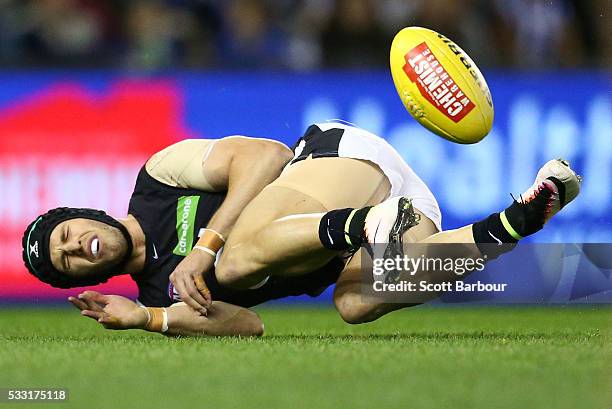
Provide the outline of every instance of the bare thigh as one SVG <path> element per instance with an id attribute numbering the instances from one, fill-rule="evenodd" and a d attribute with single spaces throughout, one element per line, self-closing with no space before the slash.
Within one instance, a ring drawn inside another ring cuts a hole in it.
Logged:
<path id="1" fill-rule="evenodd" d="M 334 292 L 334 303 L 339 313 L 346 322 L 353 323 L 360 323 L 372 321 L 392 311 L 407 307 L 412 305 L 402 304 L 382 303 L 378 300 L 362 295 L 362 289 L 361 252 L 357 252 L 342 272 L 336 284 Z M 438 230 L 433 222 L 422 213 L 416 209 L 416 213 L 420 215 L 421 219 L 418 225 L 413 227 L 404 234 L 403 239 L 404 243 L 415 243 L 425 239 L 438 232 Z"/>
<path id="2" fill-rule="evenodd" d="M 298 191 L 312 198 L 324 206 L 326 211 L 342 208 L 358 208 L 382 202 L 388 196 L 391 186 L 387 177 L 378 166 L 370 162 L 358 159 L 334 157 L 330 158 L 308 158 L 286 168 L 277 180 L 271 183 L 270 187 L 284 187 Z"/>
<path id="3" fill-rule="evenodd" d="M 235 266 L 234 271 L 256 271 L 250 275 L 275 274 L 300 274 L 320 267 L 328 262 L 336 253 L 322 247 L 319 241 L 317 228 L 312 228 L 312 222 L 301 223 L 298 216 L 302 215 L 323 213 L 336 208 L 356 208 L 378 203 L 386 198 L 390 189 L 390 183 L 382 171 L 370 162 L 347 158 L 309 158 L 288 167 L 279 178 L 264 189 L 243 211 L 232 231 L 226 244 L 220 267 Z M 254 269 L 248 262 L 257 259 L 257 265 Z M 247 277 L 238 277 L 244 281 Z M 278 223 L 281 218 L 284 222 Z"/>
<path id="4" fill-rule="evenodd" d="M 310 158 L 291 165 L 273 182 L 261 191 L 243 211 L 232 231 L 228 243 L 245 240 L 255 231 L 259 230 L 272 221 L 289 215 L 326 212 L 334 209 L 351 207 L 358 208 L 383 201 L 390 189 L 390 184 L 387 178 L 379 168 L 369 162 L 350 158 Z"/>

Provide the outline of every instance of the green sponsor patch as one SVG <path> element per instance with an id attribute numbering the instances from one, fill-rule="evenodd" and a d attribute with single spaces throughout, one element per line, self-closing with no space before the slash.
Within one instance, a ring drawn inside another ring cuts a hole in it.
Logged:
<path id="1" fill-rule="evenodd" d="M 179 198 L 177 205 L 177 220 L 176 227 L 178 242 L 173 251 L 174 254 L 182 256 L 186 256 L 191 250 L 193 245 L 194 227 L 198 204 L 200 196 L 183 196 Z"/>

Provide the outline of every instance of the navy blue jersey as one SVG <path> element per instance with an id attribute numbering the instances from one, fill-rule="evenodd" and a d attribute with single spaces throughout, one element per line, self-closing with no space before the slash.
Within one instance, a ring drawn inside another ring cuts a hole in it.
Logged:
<path id="1" fill-rule="evenodd" d="M 224 201 L 227 192 L 207 192 L 170 186 L 156 180 L 143 167 L 139 173 L 133 194 L 130 201 L 128 213 L 135 217 L 144 232 L 146 243 L 146 258 L 143 270 L 131 276 L 138 286 L 140 302 L 148 306 L 168 306 L 177 301 L 177 295 L 170 283 L 169 276 L 180 262 L 190 251 L 197 241 L 202 229 L 206 227 L 211 218 Z M 213 299 L 245 307 L 249 307 L 274 299 L 305 294 L 316 296 L 336 281 L 345 264 L 339 259 L 334 259 L 321 269 L 305 275 L 285 278 L 272 276 L 261 288 L 246 290 L 235 290 L 220 285 L 217 281 L 213 270 L 206 273 L 205 280 Z"/>

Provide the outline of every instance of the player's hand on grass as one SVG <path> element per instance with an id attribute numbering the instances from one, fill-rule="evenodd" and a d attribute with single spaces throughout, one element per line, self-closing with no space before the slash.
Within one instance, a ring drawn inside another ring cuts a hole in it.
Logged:
<path id="1" fill-rule="evenodd" d="M 211 294 L 204 281 L 203 275 L 213 267 L 214 258 L 205 252 L 193 251 L 181 261 L 170 276 L 170 280 L 180 296 L 182 301 L 205 316 L 212 302 Z"/>
<path id="2" fill-rule="evenodd" d="M 148 318 L 145 310 L 132 301 L 124 297 L 116 295 L 106 295 L 93 291 L 86 291 L 77 297 L 69 297 L 68 300 L 76 307 L 80 309 L 82 315 L 92 318 L 108 329 L 121 329 L 144 328 Z"/>

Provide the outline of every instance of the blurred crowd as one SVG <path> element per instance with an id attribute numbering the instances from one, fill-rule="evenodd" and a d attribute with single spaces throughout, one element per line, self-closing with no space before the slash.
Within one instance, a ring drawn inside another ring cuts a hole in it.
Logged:
<path id="1" fill-rule="evenodd" d="M 0 0 L 0 68 L 42 67 L 73 68 L 110 68 L 143 70 L 187 69 L 224 69 L 228 68 L 314 70 L 324 68 L 375 68 L 387 66 L 390 41 L 401 27 L 415 25 L 428 27 L 441 32 L 457 42 L 482 66 L 532 69 L 594 67 L 608 69 L 612 66 L 612 24 L 609 13 L 610 0 Z"/>

